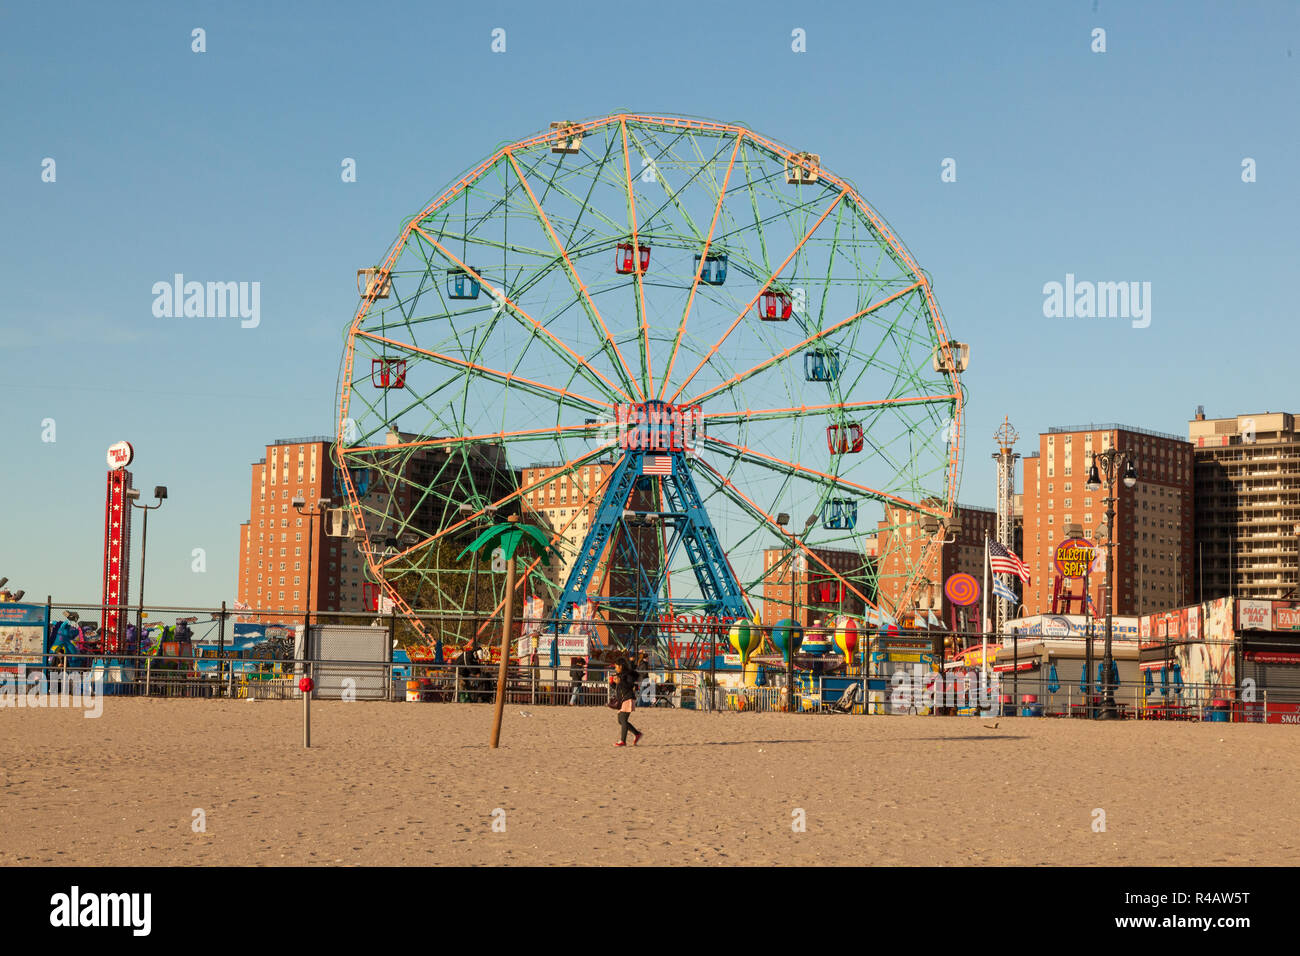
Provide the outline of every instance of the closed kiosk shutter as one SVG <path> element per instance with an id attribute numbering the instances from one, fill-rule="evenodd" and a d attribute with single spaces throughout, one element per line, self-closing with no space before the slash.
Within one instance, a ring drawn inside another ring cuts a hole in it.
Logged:
<path id="1" fill-rule="evenodd" d="M 1276 695 L 1279 700 L 1292 701 L 1300 701 L 1300 663 L 1266 663 L 1246 661 L 1246 676 L 1254 676 L 1257 688 L 1268 691 L 1271 698 Z"/>

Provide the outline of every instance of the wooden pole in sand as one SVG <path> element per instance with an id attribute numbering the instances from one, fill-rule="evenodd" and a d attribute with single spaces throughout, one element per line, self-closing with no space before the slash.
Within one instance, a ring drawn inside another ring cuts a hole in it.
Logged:
<path id="1" fill-rule="evenodd" d="M 490 746 L 494 749 L 498 749 L 502 721 L 509 659 L 510 639 L 513 622 L 513 600 L 516 578 L 515 562 L 512 554 L 507 560 L 500 661 L 495 702 L 495 711 Z M 516 521 L 518 517 L 511 515 L 507 520 Z"/>
<path id="2" fill-rule="evenodd" d="M 304 667 L 304 680 L 306 684 L 302 689 L 304 704 L 303 716 L 304 720 L 303 729 L 304 748 L 310 749 L 310 704 L 312 693 L 310 681 L 311 668 L 308 662 Z"/>

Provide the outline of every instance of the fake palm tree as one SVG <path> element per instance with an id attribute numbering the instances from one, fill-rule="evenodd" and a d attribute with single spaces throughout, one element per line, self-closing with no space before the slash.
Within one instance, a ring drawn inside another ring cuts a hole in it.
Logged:
<path id="1" fill-rule="evenodd" d="M 506 580 L 499 670 L 495 701 L 495 712 L 490 745 L 493 749 L 498 748 L 503 712 L 513 617 L 514 594 L 516 582 L 515 554 L 520 544 L 526 540 L 530 543 L 544 565 L 549 566 L 549 557 L 553 550 L 544 532 L 535 526 L 519 523 L 518 516 L 510 515 L 505 523 L 497 524 L 483 532 L 460 553 L 458 560 L 468 554 L 478 554 L 486 548 L 500 547 L 506 564 Z"/>

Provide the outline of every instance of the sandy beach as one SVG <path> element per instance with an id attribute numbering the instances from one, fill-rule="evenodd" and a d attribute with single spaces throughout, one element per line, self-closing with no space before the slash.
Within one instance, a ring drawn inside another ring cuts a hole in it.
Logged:
<path id="1" fill-rule="evenodd" d="M 501 749 L 488 749 L 490 705 L 316 702 L 312 708 L 313 748 L 302 749 L 300 702 L 109 699 L 99 720 L 59 709 L 0 711 L 0 858 L 5 865 L 768 864 L 1293 865 L 1300 861 L 1300 765 L 1295 727 L 1032 719 L 975 719 L 638 711 L 633 720 L 647 733 L 640 747 L 615 748 L 615 714 L 603 708 L 507 707 Z M 1105 811 L 1105 832 L 1093 831 L 1096 809 Z M 207 831 L 194 831 L 199 810 Z"/>

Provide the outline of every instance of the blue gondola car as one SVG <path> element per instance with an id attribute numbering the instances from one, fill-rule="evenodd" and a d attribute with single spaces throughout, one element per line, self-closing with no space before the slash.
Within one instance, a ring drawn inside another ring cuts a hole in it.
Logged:
<path id="1" fill-rule="evenodd" d="M 805 376 L 807 381 L 828 382 L 838 379 L 840 371 L 840 354 L 837 350 L 821 349 L 813 349 L 804 353 L 805 363 Z"/>
<path id="2" fill-rule="evenodd" d="M 850 498 L 835 498 L 828 501 L 823 508 L 823 527 L 829 530 L 851 530 L 855 527 L 857 514 L 857 502 Z"/>
<path id="3" fill-rule="evenodd" d="M 695 267 L 701 281 L 707 284 L 717 286 L 723 285 L 726 279 L 728 264 L 728 256 L 724 253 L 711 253 L 706 256 L 695 255 Z"/>
<path id="4" fill-rule="evenodd" d="M 463 269 L 448 269 L 447 278 L 447 294 L 450 299 L 469 300 L 477 299 L 480 291 L 480 282 Z"/>

